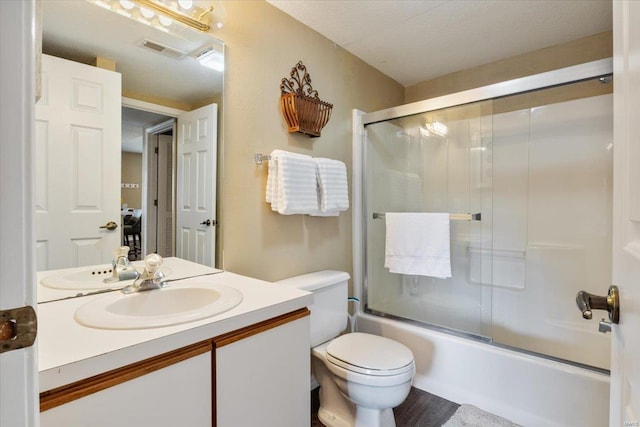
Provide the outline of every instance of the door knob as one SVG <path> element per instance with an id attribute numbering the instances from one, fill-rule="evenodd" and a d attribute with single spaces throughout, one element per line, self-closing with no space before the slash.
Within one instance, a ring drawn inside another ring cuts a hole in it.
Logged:
<path id="1" fill-rule="evenodd" d="M 99 226 L 99 228 L 104 229 L 106 229 L 110 231 L 115 230 L 118 226 L 116 222 L 110 221 L 106 224 L 101 226 Z"/>
<path id="2" fill-rule="evenodd" d="M 217 225 L 217 221 L 215 220 L 211 220 L 207 219 L 207 220 L 200 223 L 200 225 L 212 226 L 216 226 Z"/>
<path id="3" fill-rule="evenodd" d="M 579 291 L 576 297 L 576 303 L 579 309 L 582 313 L 583 318 L 588 319 L 592 319 L 592 310 L 599 309 L 608 311 L 609 319 L 612 323 L 619 323 L 620 308 L 619 301 L 619 292 L 617 287 L 612 285 L 609 289 L 607 296 L 597 296 L 584 291 Z"/>

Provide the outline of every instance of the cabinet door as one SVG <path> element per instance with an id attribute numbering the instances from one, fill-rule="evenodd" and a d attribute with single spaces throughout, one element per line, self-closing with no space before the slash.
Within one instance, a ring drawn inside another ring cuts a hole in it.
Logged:
<path id="1" fill-rule="evenodd" d="M 218 427 L 245 427 L 249 426 L 272 427 L 295 427 L 308 426 L 310 422 L 310 370 L 309 315 L 220 347 L 216 342 L 215 356 L 216 362 L 216 407 Z"/>
<path id="2" fill-rule="evenodd" d="M 45 411 L 41 413 L 41 427 L 128 427 L 173 427 L 178 426 L 201 427 L 212 427 L 212 352 L 207 352 L 102 390 Z"/>

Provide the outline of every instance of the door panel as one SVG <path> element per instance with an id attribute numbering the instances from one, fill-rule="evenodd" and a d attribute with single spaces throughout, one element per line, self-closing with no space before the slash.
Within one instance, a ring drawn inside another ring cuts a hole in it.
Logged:
<path id="1" fill-rule="evenodd" d="M 0 50 L 0 89 L 2 108 L 0 115 L 0 192 L 2 199 L 0 206 L 0 251 L 2 255 L 0 273 L 0 310 L 36 305 L 35 270 L 33 235 L 34 216 L 33 201 L 40 196 L 33 194 L 36 160 L 34 156 L 34 110 L 34 45 L 35 1 L 0 1 L 0 38 L 3 46 Z M 0 426 L 34 427 L 38 425 L 37 374 L 37 353 L 35 345 L 27 348 L 0 353 Z"/>
<path id="2" fill-rule="evenodd" d="M 120 224 L 121 100 L 121 76 L 117 73 L 54 57 L 43 55 L 43 96 L 36 106 L 36 163 L 37 167 L 36 190 L 36 235 L 39 270 L 63 268 L 106 263 L 110 261 L 112 250 L 120 245 L 120 228 L 110 231 L 99 227 L 110 221 Z"/>
<path id="3" fill-rule="evenodd" d="M 213 267 L 215 262 L 215 236 L 216 182 L 217 140 L 217 106 L 212 104 L 181 115 L 178 119 L 178 134 L 177 165 L 178 169 L 177 196 L 177 249 L 177 256 L 195 262 Z"/>
<path id="4" fill-rule="evenodd" d="M 613 258 L 613 284 L 619 286 L 620 298 L 620 323 L 612 327 L 612 352 L 610 412 L 610 426 L 640 426 L 640 365 L 637 358 L 640 353 L 640 308 L 637 303 L 640 299 L 640 170 L 638 166 L 640 162 L 640 98 L 640 28 L 637 24 L 640 20 L 640 3 L 635 1 L 614 1 L 613 5 L 614 31 L 614 197 Z"/>

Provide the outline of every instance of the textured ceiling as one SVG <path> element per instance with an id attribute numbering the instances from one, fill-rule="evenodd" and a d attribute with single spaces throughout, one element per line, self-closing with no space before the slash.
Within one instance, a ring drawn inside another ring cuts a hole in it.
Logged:
<path id="1" fill-rule="evenodd" d="M 271 4 L 317 31 L 401 84 L 408 86 L 446 74 L 534 50 L 573 40 L 612 29 L 612 0 L 336 0 L 266 0 Z"/>

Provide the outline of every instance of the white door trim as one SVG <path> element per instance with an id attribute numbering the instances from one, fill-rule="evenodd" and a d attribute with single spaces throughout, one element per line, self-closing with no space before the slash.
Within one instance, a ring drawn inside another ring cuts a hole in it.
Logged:
<path id="1" fill-rule="evenodd" d="M 2 198 L 0 205 L 0 236 L 0 309 L 9 309 L 28 305 L 36 307 L 36 296 L 34 208 L 34 172 L 35 80 L 35 1 L 0 1 L 0 40 L 4 41 L 0 54 L 0 92 L 2 96 L 2 107 L 0 111 L 0 191 Z M 0 354 L 0 425 L 35 427 L 39 425 L 38 376 L 37 365 L 37 347 L 33 346 Z"/>
<path id="2" fill-rule="evenodd" d="M 173 137 L 172 152 L 174 168 L 173 172 L 173 187 L 171 190 L 174 196 L 173 212 L 175 217 L 175 183 L 176 177 L 175 164 L 176 128 L 177 130 L 176 118 L 174 117 L 156 125 L 144 129 L 143 140 L 142 167 L 142 207 L 146 220 L 143 222 L 144 230 L 142 238 L 142 256 L 148 255 L 148 237 L 151 235 L 153 228 L 157 226 L 156 222 L 149 219 L 151 215 L 154 199 L 153 195 L 156 189 L 157 183 L 151 183 L 149 177 L 152 173 L 154 167 L 152 163 L 154 156 L 150 149 L 149 142 L 150 136 L 155 134 L 164 132 L 173 128 Z M 173 229 L 175 237 L 175 223 Z"/>
<path id="3" fill-rule="evenodd" d="M 179 109 L 158 104 L 156 104 L 132 98 L 126 97 L 122 97 L 122 106 L 141 110 L 146 111 L 177 118 L 178 116 L 187 111 Z"/>

